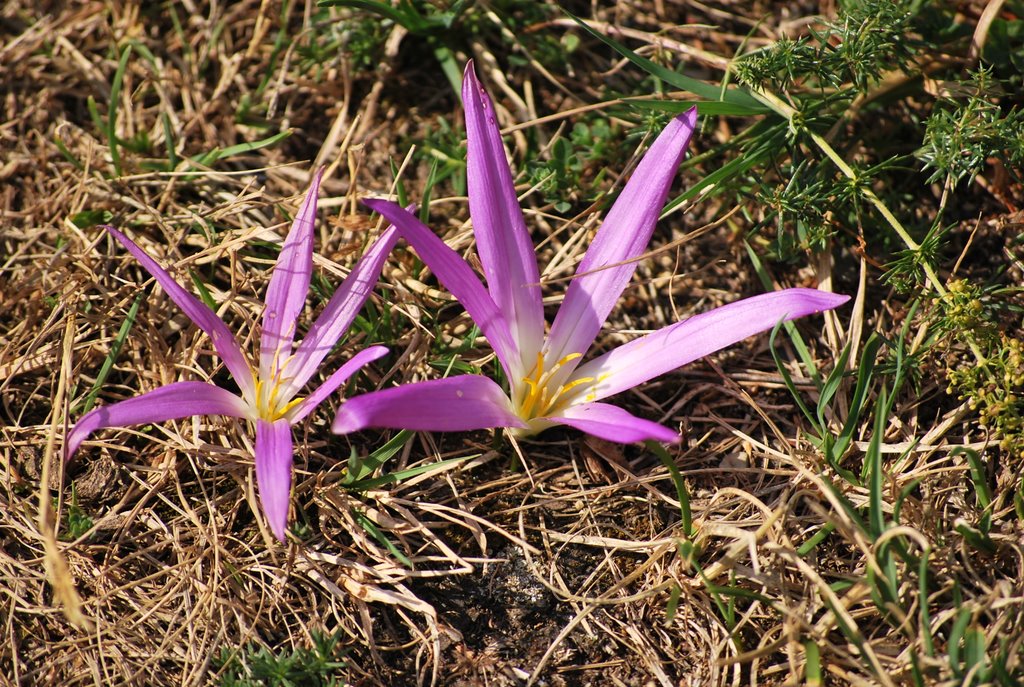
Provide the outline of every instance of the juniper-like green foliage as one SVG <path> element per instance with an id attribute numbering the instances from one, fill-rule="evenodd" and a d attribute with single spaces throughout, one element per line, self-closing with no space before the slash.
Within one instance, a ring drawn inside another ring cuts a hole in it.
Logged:
<path id="1" fill-rule="evenodd" d="M 1024 165 L 1024 111 L 1019 104 L 1020 74 L 1006 68 L 1024 30 L 1024 22 L 1000 14 L 993 23 L 980 68 L 965 72 L 961 61 L 942 68 L 930 56 L 967 54 L 973 30 L 951 3 L 904 0 L 852 0 L 842 3 L 836 20 L 800 39 L 785 38 L 741 58 L 733 71 L 739 83 L 779 99 L 795 110 L 784 130 L 768 121 L 737 136 L 739 155 L 763 155 L 736 193 L 738 203 L 752 196 L 770 210 L 751 232 L 769 239 L 769 257 L 784 261 L 840 245 L 859 250 L 885 264 L 884 281 L 913 302 L 920 296 L 919 317 L 928 332 L 914 358 L 920 365 L 929 354 L 946 373 L 949 394 L 966 401 L 1003 449 L 1020 455 L 1024 450 L 1024 401 L 1022 397 L 1021 341 L 1010 332 L 1020 327 L 1020 314 L 1012 314 L 1014 289 L 1000 283 L 1001 273 L 973 276 L 969 248 L 961 278 L 946 284 L 936 280 L 964 247 L 950 245 L 951 231 L 967 220 L 953 192 L 981 175 L 998 190 L 999 179 L 1021 184 L 1020 170 Z M 910 245 L 865 198 L 874 193 L 914 240 Z M 818 142 L 825 139 L 855 174 L 842 174 Z"/>
<path id="2" fill-rule="evenodd" d="M 213 661 L 214 668 L 220 672 L 219 687 L 340 687 L 346 684 L 344 652 L 338 645 L 342 633 L 330 634 L 314 630 L 311 634 L 312 647 L 274 652 L 265 647 L 252 645 L 240 652 L 235 649 L 224 648 Z"/>
<path id="3" fill-rule="evenodd" d="M 929 181 L 940 181 L 947 178 L 954 185 L 981 172 L 990 159 L 998 159 L 1010 174 L 1020 181 L 1018 170 L 1024 165 L 1024 110 L 1015 107 L 1005 110 L 999 103 L 1006 94 L 989 69 L 983 67 L 971 73 L 969 79 L 955 84 L 954 88 L 943 94 L 927 122 L 924 144 L 917 153 L 927 169 L 934 169 Z"/>
<path id="4" fill-rule="evenodd" d="M 826 23 L 823 31 L 811 31 L 813 38 L 783 39 L 747 56 L 738 64 L 735 73 L 742 83 L 759 88 L 786 90 L 795 85 L 817 92 L 818 96 L 833 101 L 847 99 L 867 92 L 888 70 L 909 68 L 915 49 L 915 42 L 908 39 L 908 28 L 913 18 L 913 7 L 921 3 L 896 0 L 860 0 L 843 3 L 842 11 L 836 22 Z"/>

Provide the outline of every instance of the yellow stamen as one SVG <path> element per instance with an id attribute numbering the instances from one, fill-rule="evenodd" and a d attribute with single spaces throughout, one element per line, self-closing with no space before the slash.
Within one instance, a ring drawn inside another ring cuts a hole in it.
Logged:
<path id="1" fill-rule="evenodd" d="M 538 387 L 536 381 L 528 377 L 524 377 L 523 380 L 529 387 L 529 391 L 523 401 L 521 409 L 521 415 L 528 416 L 537 400 L 538 394 Z"/>
<path id="2" fill-rule="evenodd" d="M 560 360 L 556 363 L 555 369 L 571 361 L 582 357 L 582 353 L 572 353 L 567 355 Z"/>
<path id="3" fill-rule="evenodd" d="M 559 388 L 558 395 L 564 394 L 573 388 L 590 382 L 592 382 L 596 379 L 592 377 L 585 377 L 573 381 Z"/>
<path id="4" fill-rule="evenodd" d="M 282 408 L 278 414 L 278 418 L 282 417 L 286 415 L 295 407 L 305 400 L 305 397 L 296 397 L 290 401 Z"/>
<path id="5" fill-rule="evenodd" d="M 271 422 L 280 419 L 296 406 L 303 401 L 304 397 L 293 398 L 282 406 L 278 408 L 279 402 L 278 397 L 281 392 L 281 387 L 285 380 L 275 378 L 271 380 L 256 378 L 255 383 L 256 407 L 257 414 L 260 418 Z"/>
<path id="6" fill-rule="evenodd" d="M 560 386 L 552 392 L 548 385 L 560 368 L 572 361 L 582 357 L 582 353 L 571 353 L 558 360 L 549 370 L 545 370 L 545 360 L 542 353 L 538 353 L 536 365 L 529 376 L 521 379 L 529 387 L 520 403 L 519 416 L 525 419 L 531 419 L 548 415 L 552 409 L 556 407 L 557 401 L 573 388 L 593 381 L 593 378 L 582 378 Z"/>

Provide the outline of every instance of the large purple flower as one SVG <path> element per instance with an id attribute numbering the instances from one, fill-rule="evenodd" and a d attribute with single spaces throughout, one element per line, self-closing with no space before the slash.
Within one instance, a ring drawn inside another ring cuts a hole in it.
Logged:
<path id="1" fill-rule="evenodd" d="M 509 381 L 509 393 L 482 376 L 461 376 L 406 385 L 363 395 L 343 403 L 331 429 L 343 434 L 369 426 L 444 431 L 507 427 L 515 434 L 528 435 L 561 423 L 611 441 L 677 440 L 677 432 L 600 401 L 790 319 L 835 308 L 849 297 L 805 288 L 784 290 L 741 300 L 648 334 L 584 363 L 583 358 L 636 268 L 635 259 L 645 250 L 697 122 L 695 108 L 671 121 L 644 156 L 603 222 L 579 267 L 547 335 L 534 247 L 525 226 L 490 99 L 477 81 L 471 63 L 464 74 L 463 97 L 467 128 L 467 174 L 470 212 L 486 283 L 486 290 L 467 263 L 411 214 L 392 202 L 371 199 L 365 203 L 391 221 L 450 292 L 461 302 L 490 343 Z"/>
<path id="2" fill-rule="evenodd" d="M 388 353 L 384 346 L 372 346 L 358 352 L 307 397 L 296 397 L 350 325 L 377 282 L 384 262 L 398 237 L 393 227 L 380 236 L 353 268 L 298 346 L 294 347 L 295 321 L 303 308 L 312 276 L 314 231 L 318 191 L 323 169 L 315 176 L 283 246 L 268 286 L 262 323 L 258 369 L 254 369 L 224 322 L 207 306 L 180 286 L 161 266 L 116 228 L 106 227 L 161 285 L 168 296 L 210 337 L 217 352 L 240 388 L 240 396 L 209 383 L 189 381 L 172 383 L 133 398 L 94 409 L 80 419 L 68 436 L 65 455 L 69 460 L 89 435 L 100 428 L 162 422 L 197 415 L 223 415 L 250 420 L 256 424 L 255 459 L 257 482 L 263 510 L 275 536 L 284 542 L 289 506 L 293 452 L 291 429 L 363 366 Z"/>

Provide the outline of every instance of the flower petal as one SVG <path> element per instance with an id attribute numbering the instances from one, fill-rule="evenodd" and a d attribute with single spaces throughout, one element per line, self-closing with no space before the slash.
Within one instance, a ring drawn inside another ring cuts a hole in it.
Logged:
<path id="1" fill-rule="evenodd" d="M 409 384 L 365 394 L 346 400 L 339 410 L 332 426 L 332 432 L 345 434 L 371 427 L 406 429 L 420 431 L 464 431 L 500 427 L 526 427 L 513 411 L 510 401 L 498 385 L 486 377 L 474 375 L 463 375 L 454 377 Z"/>
<path id="2" fill-rule="evenodd" d="M 182 287 L 154 260 L 132 241 L 117 229 L 108 225 L 106 229 L 112 235 L 133 255 L 161 286 L 165 292 L 182 310 L 189 318 L 209 336 L 217 352 L 240 388 L 244 397 L 251 400 L 255 398 L 255 387 L 251 368 L 233 335 L 224 323 L 212 310 Z"/>
<path id="3" fill-rule="evenodd" d="M 835 308 L 847 301 L 850 297 L 807 288 L 794 288 L 747 298 L 695 316 L 627 343 L 579 367 L 573 375 L 574 379 L 595 378 L 594 384 L 579 386 L 584 401 L 594 401 L 626 390 L 760 332 L 770 329 L 779 322 Z"/>
<path id="4" fill-rule="evenodd" d="M 467 132 L 467 178 L 469 205 L 478 251 L 490 294 L 509 323 L 513 338 L 517 341 L 525 368 L 533 365 L 543 342 L 544 316 L 535 249 L 524 221 L 491 100 L 477 79 L 471 60 L 466 66 L 462 90 Z"/>
<path id="5" fill-rule="evenodd" d="M 570 426 L 605 440 L 621 443 L 639 442 L 650 439 L 675 444 L 680 438 L 677 432 L 657 423 L 634 416 L 625 410 L 613 405 L 602 403 L 586 403 L 571 406 L 556 417 L 548 417 L 551 421 Z"/>
<path id="6" fill-rule="evenodd" d="M 257 421 L 257 429 L 255 447 L 255 463 L 258 491 L 264 514 L 275 536 L 280 541 L 284 543 L 290 503 L 293 455 L 293 449 L 290 423 L 285 419 L 269 422 L 261 419 Z"/>
<path id="7" fill-rule="evenodd" d="M 337 289 L 296 350 L 293 358 L 287 365 L 285 395 L 292 396 L 308 382 L 323 360 L 350 326 L 377 283 L 383 265 L 398 238 L 397 230 L 392 227 L 385 231 L 364 254 L 353 268 L 347 277 Z"/>
<path id="8" fill-rule="evenodd" d="M 546 356 L 550 360 L 559 360 L 570 354 L 586 352 L 635 271 L 637 262 L 630 262 L 646 249 L 696 125 L 696 108 L 693 108 L 668 124 L 644 156 L 602 223 L 577 270 L 577 277 L 572 280 L 551 328 Z"/>
<path id="9" fill-rule="evenodd" d="M 265 298 L 260 347 L 260 379 L 269 379 L 274 376 L 275 369 L 284 364 L 291 355 L 297 317 L 305 305 L 312 273 L 313 261 L 314 228 L 319 187 L 324 168 L 316 172 L 303 203 L 295 217 L 273 270 Z"/>
<path id="10" fill-rule="evenodd" d="M 235 394 L 209 383 L 190 381 L 183 381 L 162 386 L 141 395 L 94 409 L 80 419 L 68 435 L 65 447 L 65 458 L 70 459 L 89 435 L 102 428 L 154 423 L 198 415 L 222 415 L 234 417 L 248 417 L 250 413 L 247 404 Z"/>
<path id="11" fill-rule="evenodd" d="M 507 375 L 513 379 L 523 375 L 517 345 L 511 334 L 509 323 L 465 260 L 449 247 L 418 219 L 395 203 L 378 199 L 365 199 L 363 203 L 383 216 L 397 228 L 399 232 L 419 253 L 425 264 L 433 271 L 437 278 L 462 305 L 490 343 Z"/>
<path id="12" fill-rule="evenodd" d="M 289 414 L 290 423 L 294 424 L 302 420 L 316 407 L 339 387 L 343 384 L 357 371 L 364 366 L 388 354 L 388 349 L 383 346 L 371 346 L 359 352 L 345 363 L 311 394 L 304 399 Z"/>

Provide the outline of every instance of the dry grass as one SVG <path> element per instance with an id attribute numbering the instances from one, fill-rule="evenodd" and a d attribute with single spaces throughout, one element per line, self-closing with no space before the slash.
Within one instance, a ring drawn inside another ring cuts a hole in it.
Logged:
<path id="1" fill-rule="evenodd" d="M 754 685 L 808 682 L 807 651 L 817 652 L 828 684 L 911 684 L 915 660 L 938 682 L 955 683 L 944 643 L 961 608 L 988 647 L 1003 641 L 1018 666 L 1024 634 L 1024 550 L 1020 523 L 1008 517 L 992 535 L 998 548 L 981 559 L 954 528 L 978 516 L 963 446 L 999 454 L 937 376 L 901 401 L 884 435 L 887 508 L 902 493 L 903 524 L 885 538 L 903 537 L 927 563 L 928 580 L 900 561 L 900 604 L 882 611 L 871 595 L 881 542 L 868 540 L 841 500 L 866 507 L 869 490 L 836 480 L 803 433 L 800 416 L 761 336 L 631 393 L 620 401 L 646 417 L 681 427 L 686 440 L 670 454 L 686 479 L 699 557 L 682 555 L 679 494 L 668 471 L 651 451 L 554 431 L 515 446 L 486 435 L 417 435 L 388 466 L 394 470 L 463 457 L 459 464 L 361 493 L 344 488 L 346 458 L 378 449 L 389 435 L 330 436 L 326 407 L 296 434 L 294 503 L 300 538 L 279 546 L 258 514 L 248 427 L 230 420 L 199 417 L 161 425 L 100 432 L 66 468 L 59 450 L 139 293 L 139 312 L 98 398 L 105 404 L 181 379 L 222 381 L 208 342 L 104 231 L 72 218 L 105 213 L 186 284 L 193 273 L 207 286 L 229 326 L 251 344 L 274 241 L 279 241 L 314 164 L 332 164 L 322 195 L 317 272 L 335 285 L 379 229 L 355 199 L 391 191 L 390 158 L 400 162 L 440 115 L 451 120 L 458 103 L 428 54 L 400 29 L 391 30 L 375 70 L 357 68 L 337 49 L 312 66 L 302 53 L 327 31 L 310 23 L 310 6 L 251 2 L 176 4 L 177 28 L 166 7 L 141 3 L 7 3 L 0 11 L 0 413 L 0 598 L 7 611 L 0 641 L 0 680 L 15 684 L 205 684 L 217 682 L 219 653 L 309 648 L 314 630 L 337 633 L 346 651 L 347 679 L 359 685 Z M 603 347 L 761 289 L 734 237 L 734 209 L 715 199 L 667 218 L 602 342 Z M 498 101 L 518 160 L 531 142 L 565 134 L 559 112 L 582 112 L 623 66 L 588 53 L 566 78 L 530 62 L 507 79 L 497 47 L 479 39 L 472 52 Z M 459 342 L 471 325 L 401 249 L 389 262 L 375 301 L 394 318 L 393 356 L 357 380 L 359 389 L 430 376 L 435 334 Z M 878 303 L 878 272 L 860 256 L 846 253 L 774 274 L 782 286 L 827 283 L 857 292 L 858 302 L 838 318 L 812 318 L 799 325 L 824 369 L 864 330 L 898 336 L 904 315 L 898 299 Z M 696 48 L 693 64 L 719 71 L 740 44 L 747 21 L 727 3 L 684 11 L 655 2 L 601 10 L 600 20 L 640 26 L 629 37 L 669 51 L 648 29 L 672 22 L 720 22 L 736 31 L 683 27 L 670 36 Z M 546 283 L 569 277 L 597 217 L 566 224 L 531 195 L 527 220 L 536 231 Z M 116 105 L 118 138 L 149 141 L 142 152 L 121 148 L 123 174 L 113 176 L 110 144 L 89 116 L 91 97 L 104 119 L 118 62 L 114 46 L 136 45 Z M 465 198 L 434 198 L 433 223 L 457 249 L 472 247 Z M 293 134 L 280 143 L 192 169 L 182 160 L 288 130 Z M 419 198 L 428 167 L 414 163 L 402 175 L 411 197 Z M 1004 456 L 997 489 L 1011 494 L 1021 467 Z M 766 20 L 753 41 L 766 41 L 802 2 Z M 857 470 L 873 428 L 866 420 L 851 455 Z M 80 511 L 93 522 L 71 542 L 68 515 Z M 800 547 L 826 524 L 835 532 L 808 553 Z M 178 169 L 149 171 L 168 159 L 168 134 Z M 794 364 L 796 381 L 809 396 L 812 388 Z M 1012 512 L 1012 502 L 1000 500 L 995 516 Z M 924 633 L 921 604 L 933 610 Z M 395 550 L 371 534 L 375 525 Z"/>

